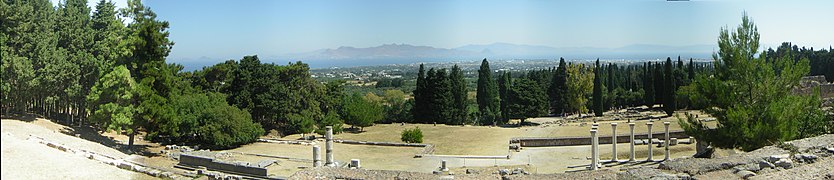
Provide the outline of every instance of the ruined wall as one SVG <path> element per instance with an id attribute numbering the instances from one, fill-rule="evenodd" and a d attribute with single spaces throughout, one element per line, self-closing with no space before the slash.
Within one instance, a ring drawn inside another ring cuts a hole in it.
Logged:
<path id="1" fill-rule="evenodd" d="M 183 165 L 195 167 L 205 167 L 210 170 L 215 170 L 232 173 L 249 175 L 262 176 L 267 176 L 267 169 L 259 167 L 251 166 L 240 164 L 235 164 L 227 162 L 218 161 L 211 158 L 194 155 L 182 154 L 180 156 L 180 164 Z"/>

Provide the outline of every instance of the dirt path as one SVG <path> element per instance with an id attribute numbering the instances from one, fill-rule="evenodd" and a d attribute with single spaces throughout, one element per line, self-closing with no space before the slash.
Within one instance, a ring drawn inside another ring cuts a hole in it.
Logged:
<path id="1" fill-rule="evenodd" d="M 75 148 L 88 149 L 116 157 L 126 157 L 128 156 L 118 151 L 99 144 L 63 134 L 55 130 L 60 129 L 60 125 L 51 126 L 42 126 L 51 122 L 40 120 L 28 122 L 18 120 L 2 119 L 2 162 L 2 179 L 155 179 L 146 175 L 129 171 L 57 150 L 27 139 L 32 135 L 53 140 Z"/>

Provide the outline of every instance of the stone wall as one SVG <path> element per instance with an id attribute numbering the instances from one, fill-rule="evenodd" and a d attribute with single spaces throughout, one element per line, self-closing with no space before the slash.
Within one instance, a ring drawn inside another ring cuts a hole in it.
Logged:
<path id="1" fill-rule="evenodd" d="M 518 143 L 522 147 L 537 147 L 558 146 L 591 145 L 591 136 L 574 136 L 572 137 L 558 137 L 554 138 L 546 137 L 531 137 L 513 138 L 510 143 Z M 670 138 L 679 138 L 677 139 L 689 138 L 689 136 L 683 131 L 670 131 Z M 630 135 L 617 135 L 617 143 L 626 143 L 631 142 Z M 611 144 L 611 136 L 599 136 L 599 144 Z M 665 139 L 665 132 L 653 133 L 653 138 L 661 139 Z M 640 134 L 635 134 L 635 139 L 644 139 L 648 138 L 648 133 L 644 133 Z"/>
<path id="2" fill-rule="evenodd" d="M 265 177 L 267 176 L 267 169 L 265 168 L 241 164 L 237 164 L 215 160 L 211 158 L 201 156 L 185 154 L 180 154 L 180 165 L 184 165 L 194 167 L 205 167 L 210 170 L 214 170 L 237 174 L 250 175 Z"/>

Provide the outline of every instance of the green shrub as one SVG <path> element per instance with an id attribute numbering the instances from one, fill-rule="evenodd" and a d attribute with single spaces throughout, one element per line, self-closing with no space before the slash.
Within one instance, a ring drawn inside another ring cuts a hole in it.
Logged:
<path id="1" fill-rule="evenodd" d="M 417 127 L 413 129 L 407 129 L 402 131 L 401 139 L 403 142 L 410 143 L 422 143 L 423 141 L 423 136 L 422 131 L 418 128 L 420 127 Z"/>

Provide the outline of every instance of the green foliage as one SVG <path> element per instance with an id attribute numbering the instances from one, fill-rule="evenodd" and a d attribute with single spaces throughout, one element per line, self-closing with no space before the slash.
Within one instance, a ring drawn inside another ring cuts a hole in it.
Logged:
<path id="1" fill-rule="evenodd" d="M 294 113 L 287 116 L 289 123 L 288 128 L 291 132 L 296 133 L 312 133 L 315 129 L 316 122 L 315 121 L 315 115 L 308 110 L 303 110 L 299 113 Z"/>
<path id="2" fill-rule="evenodd" d="M 510 97 L 509 99 L 510 89 L 512 86 L 512 80 L 510 72 L 503 72 L 498 82 L 499 84 L 500 105 L 501 111 L 500 116 L 502 120 L 498 121 L 502 124 L 507 122 L 509 120 L 510 116 L 509 104 L 512 103 Z M 488 110 L 485 115 L 492 115 L 499 114 Z M 485 123 L 490 123 L 489 121 Z M 491 122 L 495 123 L 496 121 Z"/>
<path id="3" fill-rule="evenodd" d="M 560 58 L 559 66 L 556 69 L 554 73 L 553 78 L 551 81 L 551 85 L 548 89 L 550 104 L 553 110 L 552 113 L 564 113 L 567 107 L 567 99 L 566 98 L 568 94 L 567 80 L 568 76 L 567 71 L 567 65 L 565 62 L 564 58 Z"/>
<path id="4" fill-rule="evenodd" d="M 745 13 L 742 19 L 742 24 L 733 32 L 725 28 L 721 29 L 718 42 L 720 49 L 714 56 L 715 74 L 711 76 L 699 76 L 694 83 L 697 92 L 707 100 L 707 107 L 704 111 L 715 117 L 720 125 L 713 129 L 706 127 L 703 123 L 692 117 L 680 121 L 682 128 L 700 140 L 708 142 L 717 147 L 730 148 L 738 148 L 749 151 L 777 142 L 809 137 L 825 132 L 825 115 L 820 109 L 820 103 L 817 97 L 791 94 L 791 89 L 797 86 L 801 77 L 809 72 L 808 59 L 797 61 L 784 57 L 769 60 L 766 55 L 756 58 L 757 50 L 759 46 L 759 35 L 754 24 Z"/>
<path id="5" fill-rule="evenodd" d="M 384 117 L 382 105 L 378 103 L 367 100 L 358 94 L 354 94 L 346 97 L 343 103 L 343 108 L 341 114 L 344 119 L 346 124 L 350 124 L 352 126 L 358 126 L 362 128 L 370 126 Z"/>
<path id="6" fill-rule="evenodd" d="M 566 97 L 567 107 L 570 112 L 587 113 L 588 111 L 586 104 L 588 100 L 587 97 L 590 93 L 593 87 L 592 81 L 594 80 L 593 70 L 587 68 L 583 65 L 570 64 L 567 69 L 568 78 L 567 85 L 568 89 Z"/>
<path id="7" fill-rule="evenodd" d="M 654 80 L 653 72 L 652 63 L 648 62 L 644 63 L 643 72 L 643 78 L 644 100 L 643 100 L 645 105 L 650 108 L 654 105 L 655 99 L 655 88 L 654 84 L 655 78 Z"/>
<path id="8" fill-rule="evenodd" d="M 676 93 L 675 93 L 677 88 L 675 80 L 673 73 L 674 71 L 672 67 L 672 62 L 670 58 L 668 58 L 664 66 L 665 68 L 664 72 L 665 74 L 664 83 L 665 87 L 664 97 L 664 106 L 663 108 L 667 115 L 671 116 L 677 108 L 676 107 L 675 97 Z"/>
<path id="9" fill-rule="evenodd" d="M 213 149 L 223 149 L 235 147 L 244 144 L 254 142 L 264 131 L 259 124 L 252 122 L 251 117 L 247 112 L 229 105 L 225 100 L 225 95 L 214 92 L 207 93 L 194 93 L 186 94 L 175 97 L 172 101 L 172 108 L 176 110 L 176 117 L 170 121 L 162 122 L 157 133 L 157 140 L 163 141 L 169 143 L 194 144 Z"/>
<path id="10" fill-rule="evenodd" d="M 593 94 L 593 111 L 596 116 L 602 116 L 604 111 L 603 104 L 604 100 L 603 98 L 603 94 L 602 90 L 604 85 L 602 83 L 601 69 L 600 68 L 599 59 L 597 59 L 597 60 L 594 67 Z"/>
<path id="11" fill-rule="evenodd" d="M 456 65 L 454 65 L 449 76 L 450 82 L 452 101 L 447 124 L 457 124 L 455 125 L 464 124 L 467 120 L 468 115 L 467 106 L 467 95 L 466 82 L 464 79 L 462 70 Z"/>
<path id="12" fill-rule="evenodd" d="M 317 133 L 322 135 L 326 133 L 326 128 L 327 126 L 331 126 L 334 133 L 339 133 L 343 132 L 343 130 L 342 126 L 344 123 L 343 121 L 337 112 L 333 111 L 331 111 L 326 114 L 322 119 L 322 120 L 318 122 L 316 132 Z"/>
<path id="13" fill-rule="evenodd" d="M 423 141 L 423 136 L 422 131 L 418 128 L 420 127 L 416 127 L 413 129 L 406 129 L 402 131 L 401 135 L 401 139 L 403 142 L 410 143 L 422 143 Z"/>
<path id="14" fill-rule="evenodd" d="M 406 100 L 405 93 L 399 90 L 385 90 L 383 96 L 383 98 L 386 105 L 385 108 L 385 121 L 390 122 L 412 122 L 411 112 L 412 114 L 413 99 Z"/>
<path id="15" fill-rule="evenodd" d="M 511 102 L 508 106 L 510 117 L 515 118 L 519 118 L 523 121 L 528 118 L 541 116 L 547 114 L 547 106 L 546 95 L 543 89 L 539 87 L 539 85 L 533 81 L 528 79 L 519 79 L 514 82 L 512 89 L 509 92 L 508 96 Z"/>
<path id="16" fill-rule="evenodd" d="M 240 108 L 249 111 L 255 121 L 268 129 L 284 128 L 288 132 L 301 132 L 308 129 L 297 129 L 314 123 L 299 121 L 299 117 L 308 117 L 305 119 L 317 119 L 323 115 L 322 106 L 329 111 L 333 111 L 339 108 L 333 100 L 341 95 L 332 91 L 328 93 L 324 86 L 310 77 L 308 65 L 299 62 L 290 64 L 286 66 L 279 66 L 272 64 L 262 64 L 257 56 L 245 56 L 239 63 L 234 77 L 227 93 L 229 93 L 228 102 Z M 332 85 L 332 90 L 340 90 L 341 86 Z M 290 115 L 293 115 L 295 121 L 291 121 Z M 302 127 L 297 123 L 307 124 Z M 323 105 L 322 100 L 326 100 Z"/>
<path id="17" fill-rule="evenodd" d="M 228 105 L 221 105 L 207 109 L 199 119 L 202 124 L 197 130 L 199 143 L 207 148 L 216 149 L 224 149 L 231 148 L 256 141 L 258 137 L 265 133 L 259 124 L 252 122 L 251 118 L 247 112 Z"/>
<path id="18" fill-rule="evenodd" d="M 412 115 L 416 123 L 417 122 L 428 122 L 429 117 L 428 109 L 429 104 L 428 97 L 428 92 L 427 81 L 424 66 L 422 63 L 419 68 L 417 77 L 415 90 L 413 91 L 414 101 L 414 106 L 412 110 Z"/>
<path id="19" fill-rule="evenodd" d="M 479 119 L 481 124 L 491 124 L 495 119 L 497 113 L 501 112 L 500 106 L 500 102 L 502 100 L 498 97 L 500 96 L 496 82 L 492 77 L 492 72 L 489 66 L 487 59 L 483 59 L 479 68 L 478 73 L 476 99 L 478 106 L 478 110 L 483 113 Z M 486 114 L 487 110 L 490 114 Z"/>
<path id="20" fill-rule="evenodd" d="M 91 92 L 86 98 L 89 105 L 88 109 L 91 113 L 90 120 L 95 123 L 104 127 L 108 130 L 113 130 L 119 132 L 126 132 L 133 135 L 138 127 L 137 119 L 135 115 L 138 113 L 135 104 L 137 94 L 137 84 L 130 75 L 129 71 L 123 66 L 118 66 L 112 71 L 103 76 L 92 88 Z"/>

